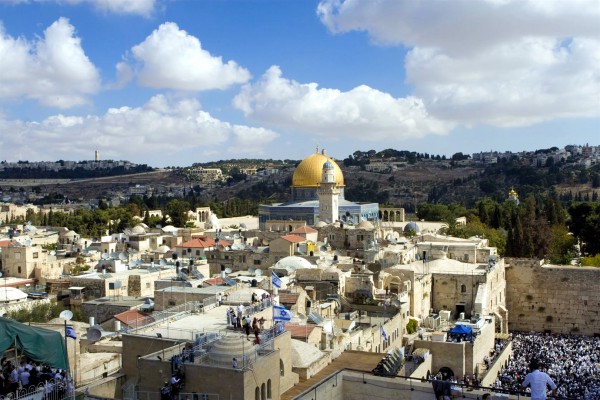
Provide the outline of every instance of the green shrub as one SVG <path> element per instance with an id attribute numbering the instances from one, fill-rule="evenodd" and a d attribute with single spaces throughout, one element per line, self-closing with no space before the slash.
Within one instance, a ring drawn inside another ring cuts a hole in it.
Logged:
<path id="1" fill-rule="evenodd" d="M 418 327 L 418 323 L 416 320 L 412 319 L 410 319 L 406 326 L 406 329 L 408 334 L 412 334 L 416 332 Z"/>

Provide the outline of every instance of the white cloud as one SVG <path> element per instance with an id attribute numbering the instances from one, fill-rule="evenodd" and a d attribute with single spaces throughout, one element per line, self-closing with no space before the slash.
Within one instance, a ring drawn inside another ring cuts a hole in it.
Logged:
<path id="1" fill-rule="evenodd" d="M 129 14 L 140 15 L 146 17 L 150 17 L 154 11 L 156 2 L 155 0 L 3 0 L 1 1 L 18 4 L 37 2 L 45 3 L 52 2 L 63 4 L 77 5 L 86 3 L 90 4 L 100 11 L 117 14 Z"/>
<path id="2" fill-rule="evenodd" d="M 404 45 L 410 49 L 406 57 L 406 74 L 408 83 L 414 87 L 414 94 L 423 100 L 431 114 L 443 119 L 467 124 L 486 123 L 498 126 L 524 126 L 538 122 L 567 117 L 588 117 L 600 115 L 598 96 L 600 92 L 600 31 L 598 27 L 600 8 L 595 0 L 564 1 L 524 0 L 451 1 L 393 1 L 324 0 L 318 5 L 317 12 L 323 23 L 334 33 L 342 33 L 355 30 L 368 32 L 374 42 L 386 45 Z"/>
<path id="3" fill-rule="evenodd" d="M 452 126 L 429 116 L 421 100 L 415 97 L 395 98 L 388 94 L 363 85 L 346 92 L 342 92 L 336 89 L 319 88 L 316 83 L 303 84 L 283 78 L 279 66 L 271 66 L 257 83 L 245 85 L 234 99 L 234 106 L 243 111 L 245 115 L 266 124 L 298 131 L 308 132 L 330 138 L 351 138 L 369 141 L 402 139 L 414 137 L 421 137 L 427 134 L 445 134 Z"/>
<path id="4" fill-rule="evenodd" d="M 150 165 L 181 165 L 180 159 L 172 158 L 177 154 L 188 153 L 184 164 L 196 154 L 212 152 L 224 153 L 235 152 L 238 146 L 244 146 L 244 151 L 259 153 L 279 135 L 268 129 L 231 124 L 214 118 L 207 112 L 202 110 L 200 104 L 195 99 L 181 99 L 176 101 L 162 95 L 153 96 L 143 107 L 133 108 L 129 107 L 111 108 L 103 115 L 74 116 L 58 115 L 52 116 L 42 121 L 33 121 L 29 122 L 0 119 L 0 131 L 5 132 L 0 140 L 0 159 L 12 161 L 21 160 L 91 159 L 94 150 L 99 150 L 105 159 L 132 159 L 134 152 L 136 161 L 142 159 Z"/>
<path id="5" fill-rule="evenodd" d="M 99 90 L 100 82 L 99 72 L 83 51 L 80 39 L 76 37 L 74 28 L 66 18 L 60 18 L 44 31 L 44 37 L 31 42 L 21 38 L 13 38 L 5 33 L 4 29 L 0 24 L 0 100 L 33 99 L 47 105 L 62 108 L 67 108 L 83 104 L 88 101 L 87 96 L 95 93 Z"/>
<path id="6" fill-rule="evenodd" d="M 133 47 L 131 52 L 138 63 L 135 67 L 140 85 L 156 88 L 165 88 L 186 91 L 200 91 L 214 89 L 225 89 L 233 85 L 243 83 L 249 80 L 251 76 L 248 70 L 239 66 L 233 61 L 223 62 L 221 57 L 212 56 L 209 52 L 202 48 L 200 41 L 195 37 L 180 29 L 175 23 L 169 22 L 163 24 L 151 34 L 141 43 Z"/>

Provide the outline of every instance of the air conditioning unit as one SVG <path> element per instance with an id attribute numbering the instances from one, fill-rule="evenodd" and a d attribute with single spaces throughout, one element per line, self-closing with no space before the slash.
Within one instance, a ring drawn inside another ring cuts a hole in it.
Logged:
<path id="1" fill-rule="evenodd" d="M 465 313 L 463 312 L 462 311 L 459 315 L 459 319 L 462 320 L 466 319 L 465 318 Z"/>

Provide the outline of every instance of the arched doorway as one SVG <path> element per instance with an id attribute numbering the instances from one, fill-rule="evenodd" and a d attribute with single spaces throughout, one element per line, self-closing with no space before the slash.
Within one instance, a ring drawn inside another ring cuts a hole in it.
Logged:
<path id="1" fill-rule="evenodd" d="M 448 367 L 441 367 L 438 373 L 441 374 L 443 380 L 446 380 L 451 378 L 454 377 L 454 372 Z"/>

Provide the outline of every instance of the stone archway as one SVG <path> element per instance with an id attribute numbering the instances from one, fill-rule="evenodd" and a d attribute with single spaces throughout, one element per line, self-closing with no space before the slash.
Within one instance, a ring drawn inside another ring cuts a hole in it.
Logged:
<path id="1" fill-rule="evenodd" d="M 438 374 L 441 374 L 443 380 L 446 380 L 451 378 L 454 377 L 454 373 L 453 370 L 448 367 L 442 367 L 438 372 Z"/>

